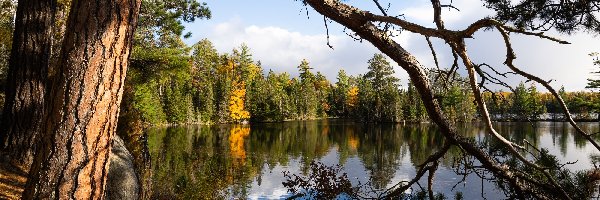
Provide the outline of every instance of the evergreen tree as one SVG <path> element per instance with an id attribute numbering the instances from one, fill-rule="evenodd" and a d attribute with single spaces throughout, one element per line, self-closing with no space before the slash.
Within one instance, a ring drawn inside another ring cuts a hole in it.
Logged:
<path id="1" fill-rule="evenodd" d="M 348 94 L 350 87 L 349 78 L 346 73 L 342 68 L 338 73 L 337 78 L 337 82 L 331 92 L 329 96 L 329 100 L 331 107 L 330 113 L 334 116 L 343 117 L 348 117 L 348 111 L 346 102 L 348 98 Z"/>
<path id="2" fill-rule="evenodd" d="M 315 86 L 316 78 L 314 74 L 310 71 L 312 68 L 307 60 L 302 60 L 301 64 L 298 67 L 300 73 L 299 77 L 300 77 L 298 90 L 295 97 L 299 100 L 298 104 L 298 110 L 299 118 L 303 119 L 307 119 L 316 117 L 318 113 L 317 112 L 319 101 L 317 92 Z"/>
<path id="3" fill-rule="evenodd" d="M 372 87 L 373 92 L 372 103 L 368 103 L 374 106 L 372 107 L 366 107 L 363 109 L 374 109 L 374 119 L 378 121 L 396 121 L 399 115 L 397 111 L 401 110 L 396 106 L 399 99 L 398 83 L 399 79 L 393 76 L 394 74 L 394 70 L 390 64 L 382 54 L 375 54 L 368 62 L 369 66 L 368 67 L 369 71 L 364 75 L 364 79 L 369 82 L 368 87 Z M 361 88 L 359 88 L 359 94 L 360 92 Z"/>
<path id="4" fill-rule="evenodd" d="M 600 80 L 598 79 L 593 79 L 587 78 L 588 82 L 586 86 L 586 88 L 593 89 L 600 89 Z M 594 57 L 594 66 L 600 67 L 600 59 L 598 59 L 598 55 L 600 55 L 596 52 L 588 54 L 593 57 Z M 590 73 L 593 75 L 600 75 L 600 71 L 595 71 Z"/>
<path id="5" fill-rule="evenodd" d="M 216 107 L 215 92 L 215 79 L 217 66 L 219 65 L 219 56 L 216 50 L 208 39 L 204 39 L 192 46 L 193 50 L 192 59 L 193 67 L 192 71 L 193 77 L 192 83 L 193 101 L 194 108 L 197 121 L 204 122 L 209 122 L 213 119 Z"/>

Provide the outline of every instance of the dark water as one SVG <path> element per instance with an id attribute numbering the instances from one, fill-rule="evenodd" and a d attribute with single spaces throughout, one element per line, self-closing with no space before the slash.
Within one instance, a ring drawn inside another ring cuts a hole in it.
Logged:
<path id="1" fill-rule="evenodd" d="M 415 174 L 416 166 L 442 146 L 443 138 L 432 124 L 413 124 L 409 125 L 391 124 L 371 125 L 339 120 L 317 120 L 309 121 L 243 125 L 191 126 L 152 129 L 148 131 L 148 142 L 152 163 L 152 199 L 278 199 L 291 196 L 282 184 L 285 179 L 282 172 L 287 171 L 294 174 L 308 174 L 310 161 L 319 161 L 328 165 L 340 164 L 353 184 L 366 184 L 374 190 L 382 190 L 392 186 L 403 180 L 411 180 Z M 529 123 L 498 123 L 496 129 L 512 140 L 519 142 L 525 139 L 539 148 L 546 148 L 564 162 L 578 161 L 567 167 L 574 170 L 592 169 L 590 155 L 595 152 L 593 146 L 574 134 L 574 130 L 565 123 L 542 122 L 535 124 L 535 128 Z M 482 199 L 482 194 L 489 199 L 496 199 L 504 197 L 492 184 L 472 175 L 461 181 L 463 177 L 456 174 L 452 168 L 452 160 L 460 155 L 458 149 L 451 149 L 436 172 L 434 190 L 443 194 L 451 200 L 456 192 L 462 192 L 465 199 Z M 459 129 L 464 135 L 482 142 L 490 140 L 480 124 L 459 124 Z M 584 123 L 580 125 L 587 131 L 597 132 L 599 128 L 598 123 Z M 426 178 L 420 182 L 426 188 Z"/>

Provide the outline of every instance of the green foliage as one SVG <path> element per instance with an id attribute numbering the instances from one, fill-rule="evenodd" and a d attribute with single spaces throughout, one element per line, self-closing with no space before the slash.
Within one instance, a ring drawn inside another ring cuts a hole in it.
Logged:
<path id="1" fill-rule="evenodd" d="M 146 48 L 136 47 L 133 52 L 127 82 L 132 88 L 133 97 L 130 102 L 123 102 L 132 104 L 137 113 L 140 113 L 141 118 L 144 122 L 152 124 L 171 123 L 186 123 L 190 121 L 190 117 L 192 100 L 190 93 L 192 76 L 190 74 L 191 67 L 187 49 L 173 48 Z"/>
<path id="2" fill-rule="evenodd" d="M 593 89 L 600 89 L 600 80 L 596 79 L 587 79 L 588 81 L 586 88 Z M 600 55 L 596 52 L 595 52 L 588 54 L 593 57 L 594 57 L 594 66 L 600 67 L 600 59 L 598 59 L 598 55 Z M 593 71 L 595 72 L 591 72 L 591 74 L 596 75 L 596 76 L 600 74 L 600 71 Z"/>
<path id="3" fill-rule="evenodd" d="M 403 115 L 404 119 L 408 121 L 422 121 L 426 119 L 427 117 L 426 111 L 421 99 L 416 89 L 412 83 L 409 83 L 405 94 L 403 100 L 403 108 L 402 106 Z"/>
<path id="4" fill-rule="evenodd" d="M 190 31 L 183 36 L 184 27 L 183 22 L 194 22 L 197 18 L 202 19 L 211 17 L 211 13 L 206 3 L 201 3 L 195 0 L 143 0 L 141 5 L 137 28 L 134 38 L 134 46 L 149 47 L 182 47 L 186 45 L 181 42 L 181 37 L 191 37 Z"/>
<path id="5" fill-rule="evenodd" d="M 546 112 L 546 109 L 544 105 L 540 100 L 539 96 L 540 96 L 536 89 L 535 85 L 531 85 L 529 88 L 525 88 L 525 84 L 521 82 L 515 89 L 514 93 L 512 95 L 512 113 L 517 115 L 514 117 L 519 120 L 533 120 L 538 119 L 539 115 L 540 115 Z"/>
<path id="6" fill-rule="evenodd" d="M 14 17 L 15 15 L 17 2 L 13 0 L 0 0 L 0 10 L 3 10 L 0 13 L 0 86 L 4 85 L 6 78 L 8 70 L 8 63 L 12 46 L 12 36 L 14 28 Z M 0 99 L 4 99 L 1 96 Z"/>
<path id="7" fill-rule="evenodd" d="M 440 99 L 441 106 L 444 113 L 451 121 L 458 122 L 469 122 L 473 120 L 477 113 L 477 109 L 474 100 L 475 100 L 472 94 L 466 77 L 462 77 L 457 73 L 450 74 L 449 76 L 453 77 L 454 81 L 446 81 L 449 71 L 440 71 L 430 70 L 428 73 L 429 79 L 435 81 L 432 83 L 434 95 Z M 425 112 L 423 111 L 419 113 Z"/>
<path id="8" fill-rule="evenodd" d="M 298 111 L 298 117 L 301 119 L 308 119 L 317 117 L 318 102 L 317 95 L 317 91 L 315 87 L 316 78 L 314 74 L 310 71 L 312 68 L 307 60 L 302 60 L 301 64 L 297 68 L 299 69 L 300 75 L 299 74 L 300 80 L 298 81 L 292 81 L 292 84 L 298 84 L 292 87 L 294 91 L 293 92 L 294 96 L 292 97 L 298 99 L 297 109 Z"/>
<path id="9" fill-rule="evenodd" d="M 530 0 L 525 1 L 485 0 L 487 7 L 496 11 L 496 19 L 505 22 L 509 22 L 522 29 L 535 30 L 540 30 L 545 31 L 554 28 L 560 32 L 569 33 L 573 33 L 579 30 L 590 31 L 588 32 L 600 33 L 600 24 L 596 14 L 600 5 L 599 0 L 581 1 Z"/>
<path id="10" fill-rule="evenodd" d="M 337 81 L 336 85 L 332 89 L 328 96 L 328 100 L 330 107 L 328 114 L 332 116 L 336 116 L 340 117 L 345 118 L 349 117 L 350 113 L 351 106 L 348 106 L 349 99 L 348 94 L 351 87 L 350 79 L 353 79 L 353 77 L 349 77 L 343 69 L 338 72 Z"/>
<path id="11" fill-rule="evenodd" d="M 217 51 L 209 40 L 204 39 L 192 46 L 193 51 L 192 56 L 192 75 L 193 101 L 195 112 L 197 117 L 196 121 L 205 122 L 210 122 L 214 115 L 216 109 L 215 94 L 215 78 L 219 64 L 219 56 Z"/>
<path id="12" fill-rule="evenodd" d="M 153 124 L 160 124 L 165 123 L 167 118 L 163 109 L 161 105 L 160 98 L 158 94 L 155 89 L 157 84 L 154 82 L 150 82 L 145 84 L 135 84 L 134 88 L 133 97 L 131 100 L 134 108 L 140 113 L 141 120 L 148 123 Z M 135 76 L 134 74 L 130 73 L 129 76 Z"/>
<path id="13" fill-rule="evenodd" d="M 394 75 L 394 71 L 391 65 L 382 54 L 375 54 L 368 62 L 368 72 L 358 80 L 358 98 L 359 105 L 356 114 L 361 117 L 363 121 L 378 121 L 397 122 L 401 120 L 400 92 L 398 83 L 399 79 L 393 76 Z"/>
<path id="14" fill-rule="evenodd" d="M 398 78 L 394 77 L 393 68 L 383 55 L 375 54 L 367 63 L 368 72 L 364 75 L 350 76 L 343 70 L 338 73 L 337 82 L 332 85 L 320 71 L 315 73 L 307 60 L 302 60 L 298 67 L 299 77 L 290 77 L 288 73 L 263 72 L 260 63 L 254 61 L 249 47 L 243 44 L 228 54 L 222 54 L 217 51 L 209 40 L 205 39 L 189 47 L 134 48 L 131 61 L 130 74 L 126 83 L 133 89 L 125 89 L 124 107 L 135 109 L 131 113 L 138 113 L 140 120 L 149 124 L 174 123 L 234 123 L 249 120 L 254 122 L 267 121 L 299 120 L 329 117 L 351 118 L 365 122 L 422 122 L 428 120 L 428 115 L 417 91 L 411 83 L 404 89 L 400 89 Z M 540 94 L 535 86 L 526 87 L 522 82 L 513 93 L 498 92 L 493 95 L 485 92 L 484 96 L 494 119 L 527 120 L 537 120 L 539 116 L 547 111 L 555 112 L 560 109 L 557 103 L 547 94 Z M 455 81 L 446 81 L 437 78 L 437 72 L 432 70 L 427 73 L 433 83 L 434 96 L 439 101 L 444 114 L 453 121 L 467 122 L 473 120 L 477 114 L 474 98 L 464 78 L 454 73 Z M 589 113 L 598 110 L 597 97 L 589 93 L 567 93 L 563 90 L 561 94 L 572 111 L 581 119 L 589 118 Z"/>

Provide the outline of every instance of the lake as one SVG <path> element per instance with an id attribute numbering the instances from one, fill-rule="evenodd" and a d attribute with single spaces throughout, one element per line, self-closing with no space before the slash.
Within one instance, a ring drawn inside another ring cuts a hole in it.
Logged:
<path id="1" fill-rule="evenodd" d="M 286 180 L 283 172 L 300 175 L 307 175 L 311 161 L 317 161 L 327 165 L 339 165 L 354 185 L 360 185 L 374 191 L 380 191 L 393 186 L 403 180 L 411 180 L 416 172 L 416 166 L 441 147 L 444 139 L 434 124 L 364 124 L 341 120 L 316 120 L 244 125 L 182 126 L 163 128 L 154 128 L 147 130 L 152 172 L 152 199 L 279 199 L 291 196 L 282 183 Z M 567 123 L 557 122 L 519 123 L 496 123 L 496 129 L 508 138 L 519 143 L 525 139 L 538 148 L 546 148 L 564 162 L 577 162 L 567 167 L 573 170 L 580 170 L 592 168 L 590 155 L 597 153 L 594 147 L 581 138 L 573 134 L 574 130 Z M 482 199 L 482 195 L 490 199 L 503 198 L 502 193 L 496 189 L 494 185 L 474 175 L 469 175 L 464 179 L 451 168 L 454 158 L 460 156 L 460 151 L 452 148 L 441 161 L 435 176 L 433 189 L 452 199 L 457 192 L 462 193 L 464 199 Z M 481 123 L 457 124 L 461 133 L 485 144 L 492 139 L 485 132 Z M 583 129 L 592 132 L 598 132 L 599 123 L 579 123 Z M 426 176 L 419 183 L 426 188 Z"/>

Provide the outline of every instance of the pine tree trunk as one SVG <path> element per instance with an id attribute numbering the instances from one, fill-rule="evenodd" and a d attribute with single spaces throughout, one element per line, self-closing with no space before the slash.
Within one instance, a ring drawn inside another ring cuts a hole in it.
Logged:
<path id="1" fill-rule="evenodd" d="M 0 131 L 0 148 L 2 152 L 7 154 L 11 159 L 26 167 L 32 163 L 35 144 L 39 141 L 44 107 L 44 97 L 46 93 L 47 72 L 51 53 L 53 16 L 55 11 L 55 0 L 19 0 L 17 9 L 13 42 L 6 87 L 6 101 L 4 107 Z"/>
<path id="2" fill-rule="evenodd" d="M 79 0 L 72 3 L 56 76 L 53 81 L 52 89 L 48 95 L 44 126 L 45 133 L 39 150 L 38 150 L 31 168 L 23 199 L 102 199 L 108 170 L 111 140 L 115 133 L 119 108 L 134 29 L 136 24 L 141 0 Z"/>

